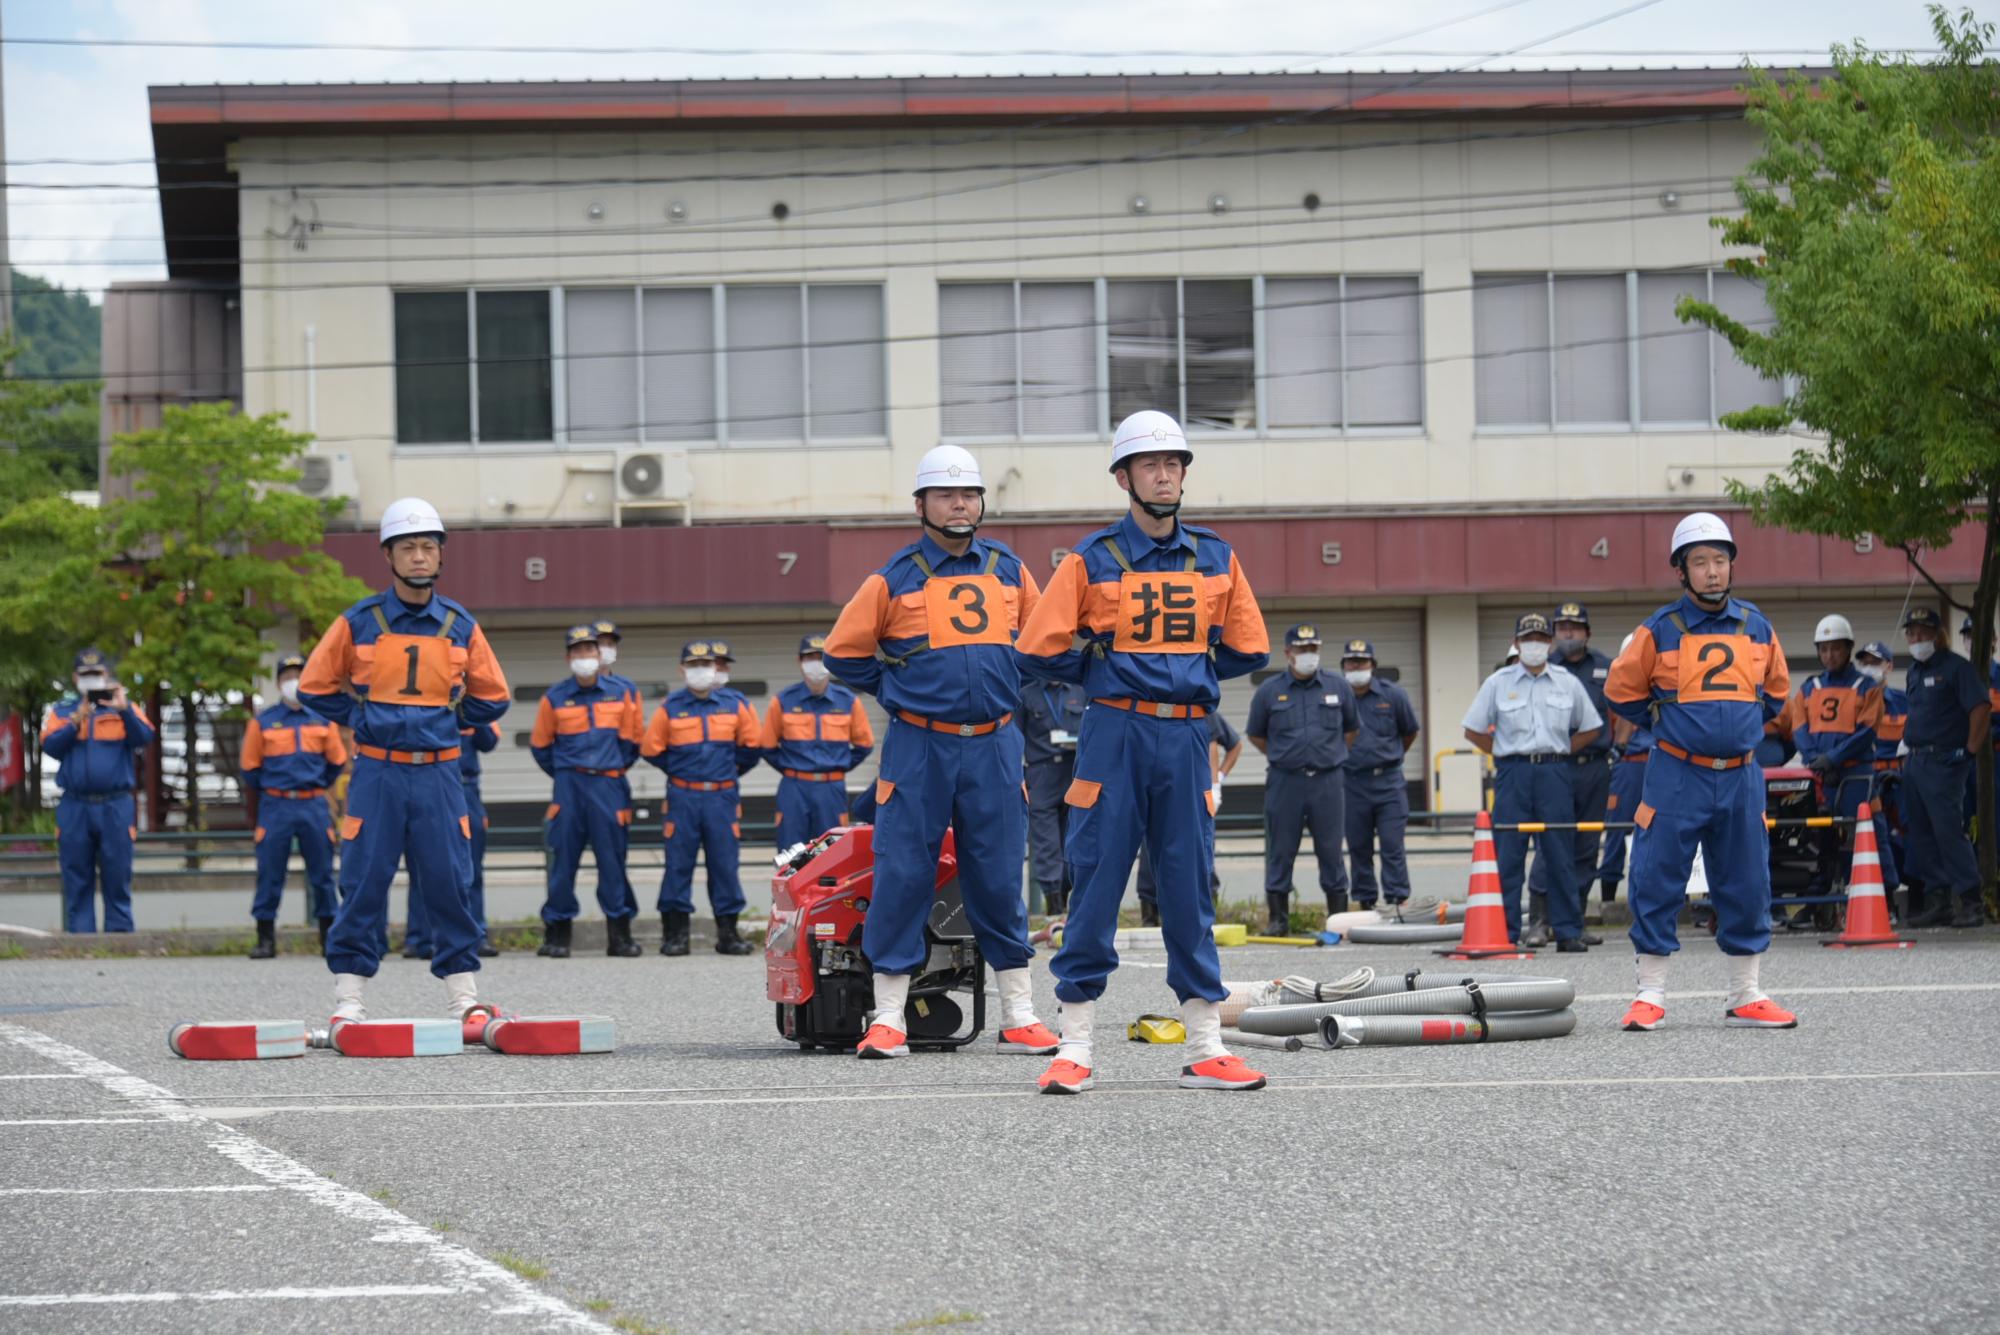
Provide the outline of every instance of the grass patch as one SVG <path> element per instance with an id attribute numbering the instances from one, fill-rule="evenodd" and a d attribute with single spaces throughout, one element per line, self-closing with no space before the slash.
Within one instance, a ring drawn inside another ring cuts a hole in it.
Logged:
<path id="1" fill-rule="evenodd" d="M 436 1220 L 430 1225 L 434 1232 L 443 1233 L 450 1232 L 453 1226 L 449 1221 L 443 1220 Z"/>
<path id="2" fill-rule="evenodd" d="M 583 1305 L 586 1310 L 595 1314 L 599 1314 L 609 1311 L 613 1305 L 610 1300 L 598 1298 L 586 1301 Z"/>
<path id="3" fill-rule="evenodd" d="M 392 1208 L 396 1207 L 398 1202 L 388 1188 L 375 1188 L 366 1193 L 369 1198 Z"/>
<path id="4" fill-rule="evenodd" d="M 0 960 L 20 960 L 28 957 L 28 952 L 20 942 L 11 938 L 0 939 Z"/>
<path id="5" fill-rule="evenodd" d="M 671 1328 L 648 1323 L 637 1317 L 622 1314 L 613 1318 L 611 1324 L 613 1328 L 631 1335 L 671 1335 Z"/>
<path id="6" fill-rule="evenodd" d="M 504 1251 L 494 1256 L 494 1262 L 521 1278 L 533 1281 L 539 1281 L 547 1277 L 549 1271 L 545 1265 L 510 1251 Z"/>
<path id="7" fill-rule="evenodd" d="M 983 1315 L 973 1312 L 948 1309 L 928 1316 L 907 1321 L 893 1328 L 896 1332 L 911 1332 L 974 1324 L 983 1320 Z"/>

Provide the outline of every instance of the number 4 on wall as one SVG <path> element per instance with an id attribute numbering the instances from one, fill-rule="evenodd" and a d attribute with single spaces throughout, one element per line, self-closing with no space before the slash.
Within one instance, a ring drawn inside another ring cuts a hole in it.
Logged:
<path id="1" fill-rule="evenodd" d="M 1608 537 L 1601 537 L 1590 547 L 1588 555 L 1596 559 L 1609 559 L 1609 546 Z"/>

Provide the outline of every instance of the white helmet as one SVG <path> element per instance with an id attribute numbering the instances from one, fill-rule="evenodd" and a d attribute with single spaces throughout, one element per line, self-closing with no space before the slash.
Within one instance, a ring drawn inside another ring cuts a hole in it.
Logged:
<path id="1" fill-rule="evenodd" d="M 386 545 L 401 537 L 424 534 L 434 535 L 441 544 L 446 540 L 445 525 L 435 507 L 421 498 L 406 497 L 392 502 L 385 511 L 380 522 L 379 544 Z"/>
<path id="2" fill-rule="evenodd" d="M 977 461 L 967 449 L 953 445 L 940 445 L 928 451 L 922 458 L 917 469 L 913 495 L 920 495 L 927 489 L 935 487 L 969 487 L 984 492 L 984 484 Z"/>
<path id="3" fill-rule="evenodd" d="M 1110 471 L 1115 472 L 1126 459 L 1135 455 L 1175 451 L 1179 452 L 1184 465 L 1191 464 L 1193 457 L 1181 425 L 1169 414 L 1155 410 L 1141 410 L 1130 415 L 1119 424 L 1114 435 L 1114 445 Z"/>
<path id="4" fill-rule="evenodd" d="M 1843 616 L 1835 614 L 1825 617 L 1819 622 L 1814 635 L 1814 643 L 1819 644 L 1834 641 L 1847 641 L 1851 643 L 1855 638 L 1850 622 Z"/>
<path id="5" fill-rule="evenodd" d="M 1723 547 L 1733 561 L 1737 550 L 1730 529 L 1720 517 L 1708 512 L 1696 512 L 1682 519 L 1674 531 L 1670 552 L 1670 564 L 1679 565 L 1686 547 L 1700 544 Z"/>

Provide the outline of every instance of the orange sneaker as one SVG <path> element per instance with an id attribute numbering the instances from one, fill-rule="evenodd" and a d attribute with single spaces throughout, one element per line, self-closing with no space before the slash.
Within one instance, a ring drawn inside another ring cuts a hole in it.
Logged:
<path id="1" fill-rule="evenodd" d="M 1081 1093 L 1091 1088 L 1094 1082 L 1091 1068 L 1081 1066 L 1071 1061 L 1059 1058 L 1040 1076 L 1037 1083 L 1041 1093 L 1065 1095 Z"/>
<path id="2" fill-rule="evenodd" d="M 1263 1074 L 1250 1068 L 1239 1058 L 1233 1055 L 1226 1055 L 1183 1067 L 1179 1082 L 1180 1088 L 1248 1091 L 1263 1088 L 1267 1082 Z"/>
<path id="3" fill-rule="evenodd" d="M 878 1060 L 908 1056 L 909 1050 L 904 1033 L 882 1023 L 872 1024 L 856 1048 L 856 1056 L 862 1059 Z"/>
<path id="4" fill-rule="evenodd" d="M 1627 1032 L 1640 1032 L 1656 1030 L 1664 1024 L 1665 1012 L 1663 1007 L 1640 1000 L 1635 1000 L 1628 1009 L 1620 1023 L 1621 1029 Z"/>
<path id="5" fill-rule="evenodd" d="M 1728 1026 L 1788 1029 L 1798 1027 L 1797 1017 L 1768 998 L 1764 998 L 1747 1005 L 1728 1010 L 1724 1018 Z"/>
<path id="6" fill-rule="evenodd" d="M 1001 1030 L 998 1036 L 997 1050 L 1002 1053 L 1024 1053 L 1034 1055 L 1052 1055 L 1058 1050 L 1060 1041 L 1057 1035 L 1038 1021 L 1027 1026 Z"/>

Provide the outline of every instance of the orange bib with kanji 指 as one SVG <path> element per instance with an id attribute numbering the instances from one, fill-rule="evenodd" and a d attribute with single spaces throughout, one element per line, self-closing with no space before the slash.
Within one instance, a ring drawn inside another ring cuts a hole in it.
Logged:
<path id="1" fill-rule="evenodd" d="M 1192 571 L 1154 572 L 1126 571 L 1121 575 L 1112 649 L 1124 653 L 1193 654 L 1207 652 L 1210 624 L 1202 576 Z"/>
<path id="2" fill-rule="evenodd" d="M 1760 648 L 1748 635 L 1734 634 L 1715 635 L 1687 634 L 1681 638 L 1677 658 L 1677 698 L 1680 703 L 1721 702 L 1752 703 L 1757 700 Z"/>
<path id="3" fill-rule="evenodd" d="M 435 636 L 415 636 L 387 633 L 375 639 L 367 684 L 369 703 L 438 708 L 449 704 L 456 679 L 449 640 Z"/>
<path id="4" fill-rule="evenodd" d="M 1012 645 L 1013 639 L 1010 608 L 1004 588 L 996 574 L 981 574 L 932 576 L 924 584 L 928 645 L 932 650 L 981 644 Z"/>

